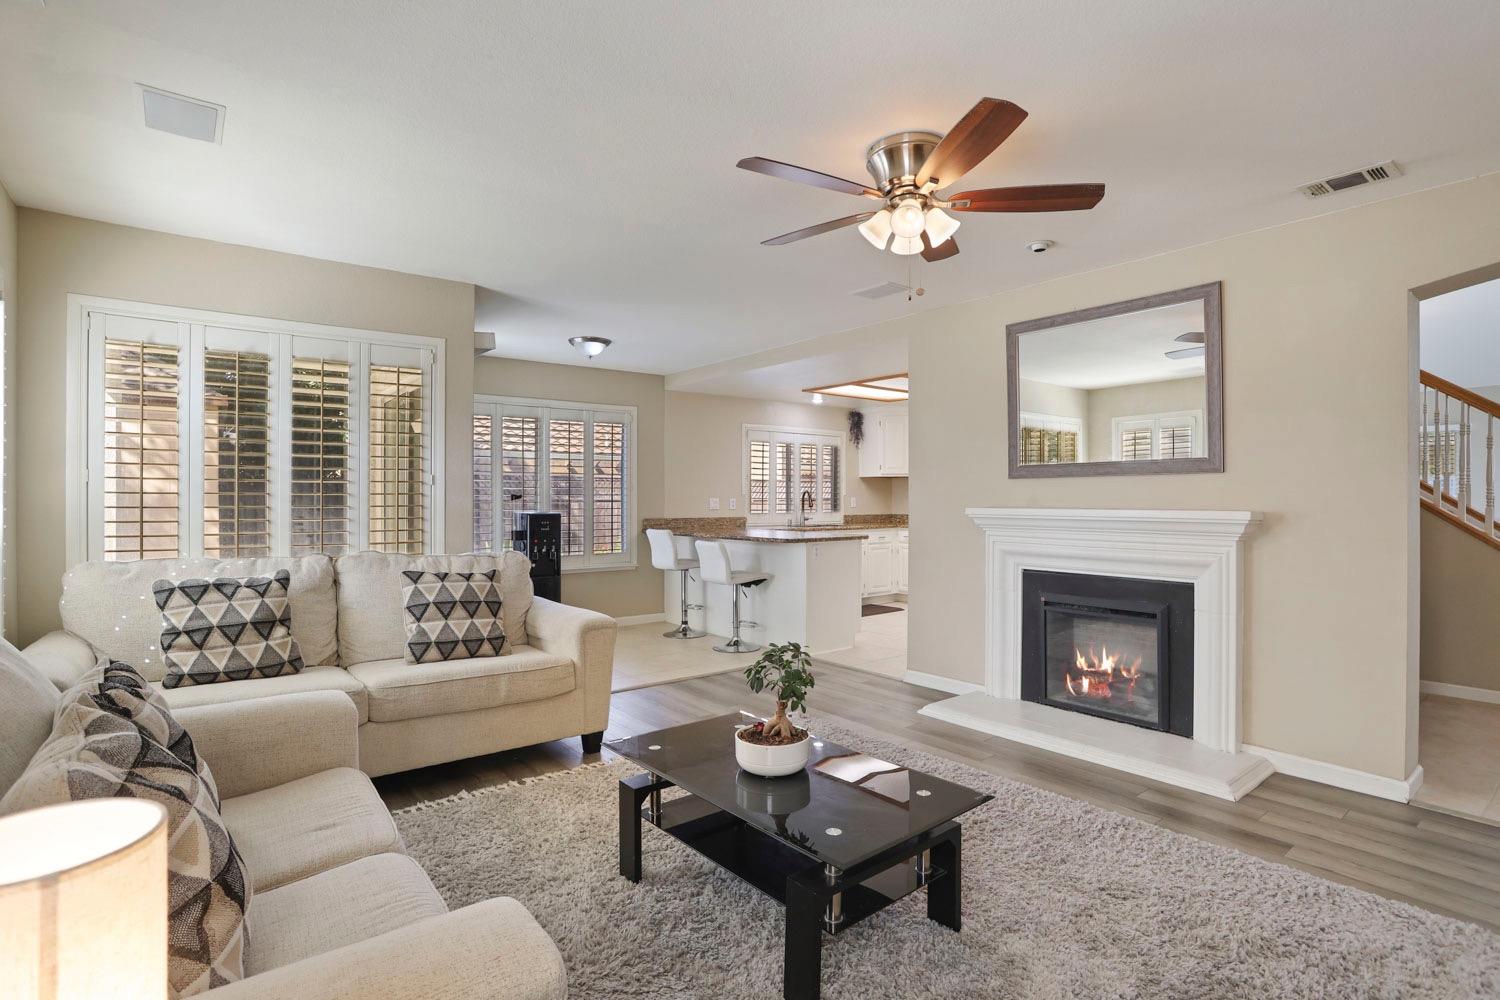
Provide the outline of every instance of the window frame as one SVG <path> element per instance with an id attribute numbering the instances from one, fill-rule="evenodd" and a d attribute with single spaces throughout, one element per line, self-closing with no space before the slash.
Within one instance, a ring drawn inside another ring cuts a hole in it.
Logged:
<path id="1" fill-rule="evenodd" d="M 357 527 L 346 549 L 360 552 L 367 542 L 368 390 L 369 366 L 411 350 L 424 372 L 423 424 L 427 450 L 426 505 L 423 530 L 427 552 L 446 550 L 445 339 L 299 322 L 69 293 L 67 297 L 67 335 L 65 429 L 66 565 L 103 558 L 103 510 L 95 501 L 102 490 L 104 446 L 100 392 L 105 332 L 93 335 L 89 316 L 97 312 L 161 327 L 153 343 L 170 344 L 179 350 L 179 559 L 203 556 L 203 495 L 204 351 L 235 349 L 267 354 L 272 364 L 270 440 L 274 458 L 271 464 L 272 528 L 271 557 L 284 557 L 290 550 L 290 476 L 291 368 L 298 341 L 320 341 L 343 348 L 352 366 L 350 407 L 356 426 L 350 475 L 351 510 Z"/>
<path id="2" fill-rule="evenodd" d="M 1018 430 L 1031 429 L 1073 433 L 1076 437 L 1076 450 L 1077 458 L 1074 463 L 1049 463 L 1052 464 L 1078 464 L 1087 461 L 1087 434 L 1082 417 L 1042 413 L 1038 411 L 1020 411 Z"/>
<path id="3" fill-rule="evenodd" d="M 632 570 L 638 567 L 638 540 L 640 519 L 637 503 L 637 490 L 639 455 L 637 449 L 638 408 L 633 405 L 596 403 L 478 393 L 474 394 L 470 425 L 470 457 L 472 463 L 472 416 L 486 415 L 491 418 L 491 460 L 492 508 L 490 518 L 491 552 L 504 552 L 510 528 L 504 521 L 498 501 L 500 477 L 494 463 L 500 454 L 500 422 L 505 415 L 537 417 L 536 505 L 539 510 L 552 510 L 551 485 L 551 423 L 553 419 L 584 419 L 585 477 L 582 535 L 585 540 L 585 553 L 562 557 L 562 573 Z M 624 507 L 622 553 L 594 554 L 594 426 L 596 422 L 623 422 L 626 426 L 625 441 Z"/>
<path id="4" fill-rule="evenodd" d="M 741 473 L 740 497 L 747 525 L 773 526 L 796 523 L 798 511 L 790 505 L 788 511 L 779 513 L 775 509 L 776 485 L 780 478 L 779 461 L 780 445 L 789 444 L 793 447 L 793 480 L 796 480 L 797 455 L 801 446 L 810 443 L 818 447 L 817 471 L 813 489 L 815 504 L 823 491 L 823 477 L 822 448 L 830 443 L 839 449 L 835 472 L 836 489 L 833 493 L 834 509 L 830 511 L 814 511 L 804 523 L 812 525 L 837 525 L 843 523 L 849 453 L 846 433 L 827 429 L 746 423 L 742 425 L 740 469 Z M 763 515 L 751 512 L 751 441 L 757 439 L 771 442 L 768 510 Z"/>
<path id="5" fill-rule="evenodd" d="M 1164 428 L 1190 427 L 1192 434 L 1192 445 L 1190 458 L 1206 458 L 1206 439 L 1204 433 L 1204 414 L 1202 410 L 1187 410 L 1111 417 L 1111 453 L 1113 461 L 1156 461 L 1161 460 L 1161 433 Z M 1121 434 L 1128 427 L 1149 427 L 1151 431 L 1151 453 L 1148 458 L 1129 460 L 1122 459 Z"/>

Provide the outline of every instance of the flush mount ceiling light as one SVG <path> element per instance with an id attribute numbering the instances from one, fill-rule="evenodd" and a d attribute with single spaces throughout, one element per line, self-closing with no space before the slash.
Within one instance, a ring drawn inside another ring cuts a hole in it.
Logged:
<path id="1" fill-rule="evenodd" d="M 188 138 L 214 143 L 222 143 L 222 130 L 226 110 L 224 106 L 169 92 L 142 84 L 137 84 L 142 94 L 145 125 L 150 128 Z"/>
<path id="2" fill-rule="evenodd" d="M 909 397 L 909 378 L 906 372 L 855 380 L 844 383 L 808 388 L 802 391 L 812 394 L 816 403 L 820 397 L 830 395 L 881 402 L 906 401 Z"/>
<path id="3" fill-rule="evenodd" d="M 984 97 L 945 135 L 928 131 L 898 132 L 873 142 L 866 150 L 866 167 L 876 182 L 874 187 L 764 157 L 747 157 L 736 164 L 742 169 L 881 201 L 883 208 L 811 226 L 764 241 L 764 245 L 782 245 L 854 225 L 874 247 L 901 255 L 921 254 L 928 261 L 943 260 L 959 252 L 953 237 L 960 223 L 945 212 L 1048 212 L 1092 209 L 1103 197 L 1103 184 L 1034 185 L 974 190 L 939 197 L 937 189 L 954 184 L 995 150 L 1027 118 L 1027 113 L 1011 102 Z"/>
<path id="4" fill-rule="evenodd" d="M 1200 345 L 1171 350 L 1164 352 L 1167 358 L 1177 360 L 1201 357 L 1205 354 L 1205 336 L 1204 332 L 1187 332 L 1173 339 L 1177 342 L 1196 345 Z"/>
<path id="5" fill-rule="evenodd" d="M 567 341 L 588 359 L 596 357 L 613 343 L 610 339 L 594 336 L 574 336 Z"/>

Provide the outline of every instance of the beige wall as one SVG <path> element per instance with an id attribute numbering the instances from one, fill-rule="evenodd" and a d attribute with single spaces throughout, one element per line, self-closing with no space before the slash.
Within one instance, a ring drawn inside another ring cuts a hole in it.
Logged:
<path id="1" fill-rule="evenodd" d="M 901 514 L 907 514 L 909 510 L 909 478 L 905 477 L 890 478 L 890 513 Z"/>
<path id="2" fill-rule="evenodd" d="M 628 405 L 637 407 L 636 439 L 637 519 L 663 516 L 665 474 L 663 445 L 665 433 L 666 395 L 663 376 L 616 372 L 579 366 L 544 364 L 509 359 L 479 358 L 474 366 L 474 391 L 478 393 L 586 403 Z M 661 613 L 663 597 L 661 572 L 652 568 L 643 535 L 635 535 L 638 566 L 634 569 L 566 573 L 561 587 L 565 602 L 617 617 Z"/>
<path id="3" fill-rule="evenodd" d="M 1496 613 L 1500 595 L 1500 552 L 1435 514 L 1423 511 L 1421 518 L 1421 680 L 1500 691 L 1500 613 Z"/>
<path id="4" fill-rule="evenodd" d="M 16 371 L 18 362 L 17 335 L 19 320 L 19 298 L 17 293 L 18 229 L 17 210 L 4 188 L 0 185 L 0 300 L 4 301 L 5 320 L 0 335 L 0 348 L 4 353 L 3 414 L 0 419 L 5 437 L 3 448 L 4 460 L 0 475 L 4 515 L 3 536 L 0 540 L 0 576 L 3 580 L 3 609 L 4 636 L 13 640 L 18 636 L 17 623 L 15 539 L 16 531 L 15 449 L 17 408 L 15 404 Z"/>
<path id="5" fill-rule="evenodd" d="M 1086 393 L 1087 425 L 1087 449 L 1090 461 L 1114 461 L 1111 423 L 1115 418 L 1194 410 L 1206 417 L 1206 382 L 1203 377 L 1189 379 L 1178 379 L 1091 390 Z"/>
<path id="6" fill-rule="evenodd" d="M 1018 379 L 1018 410 L 1023 413 L 1032 413 L 1040 415 L 1085 418 L 1088 411 L 1088 395 L 1087 391 L 1026 379 Z"/>
<path id="7" fill-rule="evenodd" d="M 743 425 L 753 424 L 847 433 L 847 409 L 726 396 L 667 391 L 665 434 L 666 488 L 664 517 L 743 516 L 745 511 L 742 468 Z M 851 446 L 845 449 L 843 483 L 845 514 L 891 513 L 891 480 L 877 478 L 863 479 L 858 476 L 858 459 Z M 708 498 L 719 497 L 721 509 L 709 512 Z M 730 497 L 736 500 L 736 509 L 729 510 Z"/>
<path id="8" fill-rule="evenodd" d="M 912 668 L 975 683 L 983 681 L 983 561 L 979 530 L 964 513 L 965 506 L 1113 507 L 1247 509 L 1264 512 L 1266 521 L 1245 549 L 1244 737 L 1246 742 L 1394 778 L 1405 778 L 1416 763 L 1417 608 L 1414 416 L 1415 307 L 1411 289 L 1500 261 L 1500 174 L 906 317 L 871 334 L 909 334 L 911 379 L 924 390 L 912 399 L 912 526 L 910 647 Z M 1224 281 L 1226 470 L 1224 474 L 1009 481 L 1003 432 L 992 417 L 1005 409 L 1005 324 L 1217 280 Z M 1316 453 L 1289 452 L 1285 443 L 1303 438 L 1309 416 L 1318 423 L 1320 447 Z M 993 427 L 987 454 L 954 428 Z M 1339 474 L 1326 475 L 1326 455 L 1337 456 Z"/>
<path id="9" fill-rule="evenodd" d="M 262 317 L 446 338 L 446 550 L 467 550 L 471 532 L 471 414 L 467 403 L 473 392 L 473 285 L 294 256 L 22 209 L 19 214 L 20 290 L 18 467 L 27 472 L 18 485 L 19 559 L 17 576 L 28 583 L 19 597 L 19 639 L 26 642 L 58 624 L 57 601 L 65 557 L 64 462 L 66 295 L 76 293 Z"/>

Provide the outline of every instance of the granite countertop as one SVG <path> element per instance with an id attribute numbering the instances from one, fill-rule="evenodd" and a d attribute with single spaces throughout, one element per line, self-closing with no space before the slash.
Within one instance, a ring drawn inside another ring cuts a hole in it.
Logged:
<path id="1" fill-rule="evenodd" d="M 847 518 L 844 525 L 804 526 L 747 526 L 745 519 L 732 517 L 668 518 L 644 519 L 642 528 L 665 528 L 675 533 L 703 538 L 797 544 L 807 544 L 827 541 L 860 540 L 868 538 L 868 529 L 884 527 L 905 527 L 906 515 L 862 515 Z M 900 523 L 883 523 L 898 518 Z M 878 519 L 876 524 L 863 523 Z"/>

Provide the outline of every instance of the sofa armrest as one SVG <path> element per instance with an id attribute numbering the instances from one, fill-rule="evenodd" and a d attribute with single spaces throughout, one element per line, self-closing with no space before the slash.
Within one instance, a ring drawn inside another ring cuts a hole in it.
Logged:
<path id="1" fill-rule="evenodd" d="M 206 992 L 204 1000 L 398 1000 L 440 997 L 444 1000 L 566 1000 L 566 971 L 556 945 L 517 900 L 499 897 L 416 922 L 378 936 L 293 963 Z"/>
<path id="2" fill-rule="evenodd" d="M 611 692 L 614 650 L 619 623 L 607 615 L 541 598 L 534 598 L 527 616 L 527 630 L 532 645 L 549 653 L 571 659 L 577 668 L 579 686 L 583 691 L 589 731 L 601 731 L 606 729 Z"/>
<path id="3" fill-rule="evenodd" d="M 199 754 L 209 764 L 222 797 L 229 798 L 269 788 L 336 767 L 358 768 L 358 710 L 348 695 L 340 691 L 313 691 L 173 709 L 173 715 L 189 733 Z"/>
<path id="4" fill-rule="evenodd" d="M 59 689 L 65 690 L 76 682 L 96 664 L 98 657 L 91 645 L 81 638 L 66 631 L 58 630 L 46 634 L 22 650 L 22 654 Z"/>

